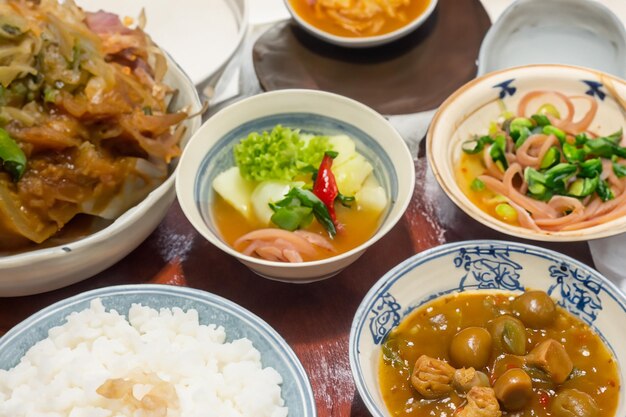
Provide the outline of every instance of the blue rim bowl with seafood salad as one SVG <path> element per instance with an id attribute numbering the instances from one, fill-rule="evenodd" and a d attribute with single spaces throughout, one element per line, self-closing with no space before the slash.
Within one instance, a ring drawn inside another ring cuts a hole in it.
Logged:
<path id="1" fill-rule="evenodd" d="M 575 378 L 596 372 L 595 377 L 602 378 L 604 373 L 599 370 L 602 356 L 594 356 L 589 339 L 577 338 L 576 331 L 581 328 L 596 341 L 594 346 L 601 345 L 615 374 L 601 384 L 586 385 L 586 390 L 597 391 L 598 395 L 612 390 L 616 416 L 626 415 L 626 369 L 623 365 L 626 349 L 623 324 L 626 317 L 626 297 L 614 284 L 586 265 L 553 251 L 525 244 L 500 241 L 477 240 L 446 244 L 420 253 L 400 264 L 383 276 L 366 295 L 357 310 L 351 328 L 349 346 L 350 364 L 357 389 L 369 411 L 376 417 L 395 416 L 387 407 L 394 397 L 382 378 L 387 367 L 406 368 L 404 383 L 413 382 L 413 387 L 396 387 L 396 393 L 412 391 L 411 399 L 402 403 L 403 409 L 420 415 L 413 407 L 438 400 L 418 395 L 423 394 L 412 379 L 421 377 L 412 372 L 419 367 L 414 358 L 410 364 L 406 356 L 409 349 L 416 349 L 415 357 L 425 353 L 433 357 L 435 341 L 443 340 L 439 360 L 445 360 L 459 370 L 453 347 L 455 338 L 466 330 L 466 326 L 479 326 L 474 323 L 482 313 L 472 313 L 471 317 L 463 316 L 466 304 L 449 304 L 457 310 L 446 310 L 446 305 L 464 297 L 481 296 L 511 304 L 513 313 L 502 310 L 495 314 L 517 314 L 516 300 L 530 291 L 544 291 L 557 306 L 558 320 L 568 317 L 565 325 L 552 324 L 542 330 L 537 327 L 529 328 L 522 310 L 519 317 L 527 328 L 522 339 L 526 347 L 516 355 L 499 355 L 495 363 L 501 358 L 530 358 L 547 332 L 558 331 L 558 336 L 551 336 L 560 343 L 566 343 L 574 366 L 557 385 L 547 385 L 543 394 L 538 375 L 534 375 L 531 405 L 538 406 L 541 395 L 545 396 L 543 403 L 548 408 L 557 402 L 553 397 L 567 388 L 585 386 L 586 380 L 576 385 Z M 470 406 L 471 391 L 447 399 L 445 415 L 453 415 L 461 407 Z M 413 332 L 422 338 L 411 339 L 399 336 L 401 331 Z M 494 380 L 495 366 L 489 362 L 489 376 Z M 518 367 L 539 366 L 527 361 Z M 496 379 L 494 391 L 499 395 Z M 453 392 L 460 392 L 456 384 Z"/>
<path id="2" fill-rule="evenodd" d="M 305 283 L 332 277 L 358 259 L 366 249 L 384 236 L 399 220 L 408 206 L 414 187 L 414 164 L 407 146 L 401 137 L 383 116 L 363 104 L 335 94 L 309 90 L 283 90 L 259 95 L 241 101 L 222 110 L 209 119 L 187 145 L 182 156 L 176 183 L 178 199 L 185 215 L 199 233 L 219 249 L 236 258 L 258 275 L 283 282 Z M 337 189 L 325 183 L 331 173 Z M 295 222 L 285 224 L 283 214 Z M 336 220 L 332 219 L 331 207 L 336 213 Z M 310 249 L 315 244 L 317 252 Z"/>

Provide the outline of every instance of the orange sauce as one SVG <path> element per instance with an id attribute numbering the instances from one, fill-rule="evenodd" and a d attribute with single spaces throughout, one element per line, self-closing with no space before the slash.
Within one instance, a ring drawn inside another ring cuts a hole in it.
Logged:
<path id="1" fill-rule="evenodd" d="M 332 3 L 327 0 L 289 0 L 294 11 L 306 22 L 323 31 L 337 36 L 348 37 L 365 37 L 381 35 L 392 32 L 408 24 L 424 13 L 432 0 L 407 0 L 403 2 L 396 0 L 388 0 L 390 9 L 394 11 L 394 17 L 383 10 L 366 18 L 357 18 L 352 14 L 358 7 L 360 3 L 369 3 L 365 0 L 350 0 L 350 6 L 343 9 L 339 7 L 325 7 L 325 4 Z M 400 3 L 396 8 L 392 5 Z"/>
<path id="2" fill-rule="evenodd" d="M 319 259 L 325 259 L 348 251 L 362 244 L 375 234 L 380 224 L 381 217 L 379 213 L 351 208 L 347 208 L 338 204 L 335 206 L 338 221 L 344 226 L 331 242 L 337 252 L 333 253 L 323 250 L 318 250 Z M 260 228 L 269 227 L 250 222 L 236 210 L 231 207 L 222 197 L 216 196 L 212 209 L 216 226 L 225 242 L 232 246 L 236 240 L 245 234 Z M 312 224 L 305 230 L 316 233 L 327 238 L 328 234 L 317 221 L 313 220 Z"/>
<path id="3" fill-rule="evenodd" d="M 507 294 L 486 294 L 482 292 L 470 292 L 439 297 L 416 310 L 391 331 L 385 343 L 403 360 L 408 364 L 408 368 L 393 366 L 381 356 L 379 360 L 379 376 L 380 390 L 390 415 L 411 417 L 454 417 L 455 411 L 466 402 L 454 390 L 451 395 L 437 400 L 423 399 L 410 383 L 410 374 L 417 359 L 423 354 L 450 362 L 449 349 L 452 339 L 459 330 L 472 326 L 485 327 L 489 321 L 503 314 L 511 314 L 510 303 L 514 297 Z M 502 417 L 547 417 L 551 415 L 547 408 L 558 390 L 569 388 L 581 390 L 592 396 L 601 410 L 599 415 L 606 417 L 615 416 L 619 398 L 620 382 L 616 362 L 609 350 L 589 326 L 562 308 L 558 307 L 556 320 L 550 326 L 540 329 L 526 328 L 527 351 L 545 339 L 552 338 L 562 343 L 573 363 L 577 376 L 573 376 L 559 386 L 552 388 L 542 388 L 534 385 L 532 398 L 525 408 L 516 412 L 502 411 Z M 480 370 L 491 376 L 497 376 L 513 365 L 502 361 L 501 352 L 494 348 L 487 367 Z"/>
<path id="4" fill-rule="evenodd" d="M 478 176 L 487 173 L 487 171 L 482 160 L 482 153 L 470 155 L 463 152 L 455 170 L 458 185 L 462 191 L 470 200 L 478 208 L 496 219 L 512 225 L 519 226 L 518 219 L 504 219 L 497 215 L 496 210 L 497 205 L 507 201 L 498 194 L 486 188 L 480 191 L 472 189 L 471 184 Z"/>

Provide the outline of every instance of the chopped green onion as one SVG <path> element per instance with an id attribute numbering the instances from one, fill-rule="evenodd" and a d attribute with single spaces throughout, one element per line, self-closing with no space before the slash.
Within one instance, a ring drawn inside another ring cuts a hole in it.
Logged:
<path id="1" fill-rule="evenodd" d="M 588 141 L 590 140 L 586 133 L 580 133 L 575 136 L 575 144 L 578 146 L 584 145 Z"/>
<path id="2" fill-rule="evenodd" d="M 626 158 L 626 147 L 621 147 L 613 141 L 614 137 L 611 136 L 607 137 L 602 137 L 591 139 L 584 144 L 584 149 L 588 156 L 593 156 L 606 158 L 610 158 L 615 155 L 619 157 Z"/>
<path id="3" fill-rule="evenodd" d="M 535 114 L 530 117 L 535 121 L 536 125 L 542 127 L 546 126 L 551 125 L 551 123 L 547 116 L 543 114 Z"/>
<path id="4" fill-rule="evenodd" d="M 566 142 L 562 145 L 564 157 L 567 161 L 571 163 L 582 162 L 584 161 L 586 155 L 584 149 L 579 149 L 574 145 Z"/>
<path id="5" fill-rule="evenodd" d="M 614 172 L 618 178 L 621 178 L 626 177 L 626 166 L 623 165 L 616 162 L 613 162 L 613 168 Z"/>
<path id="6" fill-rule="evenodd" d="M 613 192 L 608 185 L 607 181 L 600 180 L 596 189 L 597 193 L 604 202 L 608 201 L 614 198 L 615 197 Z"/>
<path id="7" fill-rule="evenodd" d="M 504 172 L 508 167 L 508 162 L 505 155 L 506 145 L 506 137 L 503 135 L 498 135 L 490 149 L 490 156 L 496 165 L 500 170 Z"/>
<path id="8" fill-rule="evenodd" d="M 545 185 L 554 192 L 561 193 L 565 190 L 565 184 L 568 179 L 576 173 L 577 169 L 576 165 L 565 163 L 560 163 L 546 171 L 545 175 L 546 179 Z"/>
<path id="9" fill-rule="evenodd" d="M 560 162 L 561 154 L 558 147 L 554 146 L 550 148 L 545 154 L 540 164 L 540 169 L 548 169 L 554 166 Z"/>
<path id="10" fill-rule="evenodd" d="M 518 149 L 523 145 L 527 138 L 533 134 L 531 130 L 526 127 L 522 127 L 519 131 L 511 132 L 511 136 L 515 141 L 515 148 Z"/>
<path id="11" fill-rule="evenodd" d="M 498 216 L 503 220 L 508 222 L 516 220 L 518 215 L 516 210 L 508 203 L 501 203 L 496 206 L 495 211 Z"/>
<path id="12" fill-rule="evenodd" d="M 486 135 L 479 138 L 477 137 L 471 140 L 466 141 L 462 145 L 462 149 L 465 153 L 470 154 L 475 154 L 481 152 L 486 144 L 490 144 L 494 142 L 494 141 L 490 136 Z"/>
<path id="13" fill-rule="evenodd" d="M 593 159 L 589 159 L 581 163 L 579 166 L 580 169 L 577 175 L 584 178 L 592 178 L 600 175 L 603 169 L 601 160 L 598 157 Z"/>
<path id="14" fill-rule="evenodd" d="M 599 183 L 599 177 L 597 176 L 593 178 L 578 178 L 569 186 L 568 190 L 568 194 L 572 196 L 580 198 L 585 197 L 593 193 L 596 189 Z"/>
<path id="15" fill-rule="evenodd" d="M 554 135 L 562 144 L 566 141 L 566 136 L 565 132 L 558 128 L 554 126 L 550 125 L 543 127 L 543 133 L 547 135 Z"/>
<path id="16" fill-rule="evenodd" d="M 528 186 L 528 191 L 535 197 L 542 200 L 546 197 L 549 191 L 545 184 L 546 182 L 546 175 L 532 168 L 529 167 L 524 170 L 524 178 Z"/>
<path id="17" fill-rule="evenodd" d="M 523 117 L 520 117 L 513 119 L 510 124 L 509 129 L 511 132 L 515 131 L 519 131 L 523 128 L 530 128 L 534 127 L 534 126 L 533 122 L 529 119 Z"/>
<path id="18" fill-rule="evenodd" d="M 478 178 L 475 178 L 472 182 L 470 186 L 472 190 L 478 192 L 483 191 L 486 187 L 484 182 Z"/>
<path id="19" fill-rule="evenodd" d="M 538 109 L 538 114 L 543 115 L 550 115 L 560 119 L 560 117 L 561 117 L 559 112 L 554 105 L 548 103 L 543 105 Z"/>
<path id="20" fill-rule="evenodd" d="M 465 153 L 470 154 L 476 154 L 482 151 L 484 147 L 484 143 L 479 140 L 469 140 L 462 143 L 462 149 Z"/>

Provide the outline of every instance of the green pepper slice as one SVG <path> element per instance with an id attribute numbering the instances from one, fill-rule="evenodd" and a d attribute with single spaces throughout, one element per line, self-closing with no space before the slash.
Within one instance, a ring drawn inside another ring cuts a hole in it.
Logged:
<path id="1" fill-rule="evenodd" d="M 9 173 L 13 181 L 16 182 L 20 180 L 24 173 L 26 168 L 26 157 L 24 153 L 17 143 L 4 129 L 0 128 L 0 161 L 2 162 L 2 166 L 5 171 Z"/>

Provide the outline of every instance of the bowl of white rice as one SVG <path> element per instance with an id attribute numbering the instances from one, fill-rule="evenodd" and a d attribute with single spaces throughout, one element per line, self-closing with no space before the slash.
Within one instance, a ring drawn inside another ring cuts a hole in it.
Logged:
<path id="1" fill-rule="evenodd" d="M 125 285 L 105 288 L 87 292 L 49 306 L 16 326 L 0 339 L 0 416 L 99 417 L 313 417 L 317 414 L 309 380 L 298 358 L 282 337 L 260 318 L 232 302 L 201 290 L 159 285 Z"/>

